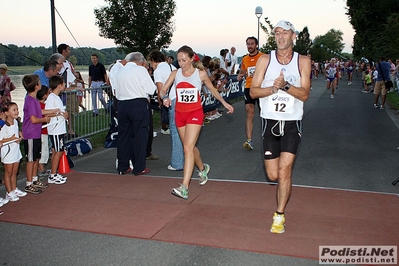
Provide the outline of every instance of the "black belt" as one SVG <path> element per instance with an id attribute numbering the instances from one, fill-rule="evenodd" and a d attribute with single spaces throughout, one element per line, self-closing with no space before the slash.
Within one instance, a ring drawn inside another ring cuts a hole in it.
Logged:
<path id="1" fill-rule="evenodd" d="M 148 99 L 146 98 L 134 98 L 136 99 L 122 100 L 118 100 L 122 102 L 135 101 L 143 101 L 148 102 Z"/>

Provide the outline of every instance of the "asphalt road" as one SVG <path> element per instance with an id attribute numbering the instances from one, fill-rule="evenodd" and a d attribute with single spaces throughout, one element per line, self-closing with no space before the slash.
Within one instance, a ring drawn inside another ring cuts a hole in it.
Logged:
<path id="1" fill-rule="evenodd" d="M 339 89 L 334 99 L 330 99 L 330 91 L 326 91 L 324 78 L 313 79 L 313 89 L 309 98 L 305 103 L 305 110 L 303 120 L 303 138 L 294 168 L 293 177 L 293 184 L 298 185 L 393 193 L 398 193 L 398 188 L 390 184 L 399 175 L 396 163 L 399 158 L 399 139 L 398 130 L 399 124 L 395 113 L 389 109 L 382 110 L 373 108 L 374 94 L 361 93 L 360 84 L 360 78 L 355 77 L 351 86 L 346 85 L 345 78 L 340 81 Z M 202 159 L 211 166 L 209 179 L 218 179 L 268 182 L 262 160 L 260 119 L 257 114 L 254 120 L 253 140 L 255 149 L 251 151 L 244 150 L 242 146 L 246 139 L 245 132 L 245 111 L 243 102 L 234 103 L 235 112 L 231 114 L 225 114 L 220 118 L 203 127 L 197 145 L 201 153 Z M 76 171 L 82 171 L 108 173 L 117 173 L 115 168 L 116 150 L 111 148 L 103 150 L 83 158 L 74 157 Z M 161 135 L 158 129 L 158 135 L 153 142 L 153 154 L 160 156 L 159 160 L 147 161 L 147 165 L 154 176 L 182 177 L 182 172 L 177 172 L 166 170 L 170 160 L 170 135 Z"/>
<path id="2" fill-rule="evenodd" d="M 391 193 L 399 194 L 399 186 L 392 186 L 391 182 L 398 177 L 399 139 L 397 115 L 389 109 L 382 110 L 373 108 L 373 95 L 361 93 L 360 79 L 356 78 L 350 87 L 342 80 L 335 98 L 331 99 L 329 93 L 325 88 L 325 80 L 321 78 L 314 80 L 310 97 L 305 104 L 304 129 L 301 147 L 294 166 L 293 185 Z M 13 261 L 6 265 L 69 265 L 71 261 L 63 259 L 65 254 L 74 255 L 74 264 L 79 265 L 318 265 L 317 261 L 280 256 L 214 248 L 135 239 L 16 224 L 0 223 L 0 262 Z M 244 150 L 242 145 L 245 140 L 245 111 L 243 102 L 234 103 L 235 113 L 230 115 L 225 114 L 220 118 L 203 127 L 198 144 L 203 160 L 211 165 L 210 179 L 237 180 L 252 182 L 267 182 L 262 159 L 260 121 L 258 115 L 255 119 L 253 138 L 255 148 L 252 152 Z M 115 163 L 117 149 L 105 149 L 80 157 L 74 157 L 76 171 L 116 174 Z M 149 161 L 147 166 L 152 170 L 149 176 L 176 177 L 176 182 L 181 182 L 182 172 L 167 171 L 170 158 L 170 136 L 158 133 L 153 144 L 153 153 L 159 156 L 159 160 Z M 4 197 L 4 187 L 0 191 Z M 18 182 L 22 186 L 23 178 Z"/>

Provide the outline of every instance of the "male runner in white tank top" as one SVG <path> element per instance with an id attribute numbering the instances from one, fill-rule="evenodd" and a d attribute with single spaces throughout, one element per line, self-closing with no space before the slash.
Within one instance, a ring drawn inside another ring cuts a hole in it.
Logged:
<path id="1" fill-rule="evenodd" d="M 301 140 L 302 130 L 303 103 L 308 99 L 310 91 L 310 82 L 311 62 L 309 57 L 300 55 L 293 51 L 293 42 L 296 37 L 294 26 L 289 21 L 280 21 L 273 30 L 276 39 L 277 49 L 269 54 L 261 56 L 258 61 L 256 67 L 257 70 L 253 78 L 250 90 L 251 97 L 256 98 L 260 98 L 264 159 L 264 163 L 268 178 L 273 181 L 278 181 L 277 192 L 277 209 L 273 216 L 273 223 L 270 230 L 273 233 L 285 233 L 285 217 L 284 212 L 291 194 L 292 184 L 292 169 L 296 154 Z"/>

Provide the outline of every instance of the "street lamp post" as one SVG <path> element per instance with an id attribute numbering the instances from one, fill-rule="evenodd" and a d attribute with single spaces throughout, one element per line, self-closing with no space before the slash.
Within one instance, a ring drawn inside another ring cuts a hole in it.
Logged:
<path id="1" fill-rule="evenodd" d="M 263 12 L 263 10 L 261 6 L 257 6 L 255 9 L 255 14 L 258 19 L 258 43 L 259 41 L 259 37 L 260 21 L 260 17 L 262 16 Z M 258 46 L 259 48 L 259 45 Z"/>
<path id="2" fill-rule="evenodd" d="M 322 62 L 322 55 L 323 49 L 322 51 L 323 45 L 322 43 L 320 46 L 320 58 L 321 58 L 320 62 Z"/>

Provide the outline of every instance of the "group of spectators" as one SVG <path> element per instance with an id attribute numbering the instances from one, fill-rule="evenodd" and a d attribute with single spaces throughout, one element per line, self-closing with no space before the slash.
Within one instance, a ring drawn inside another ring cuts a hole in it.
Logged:
<path id="1" fill-rule="evenodd" d="M 48 60 L 44 63 L 43 68 L 36 70 L 33 74 L 24 76 L 22 82 L 26 92 L 23 109 L 24 113 L 21 131 L 19 127 L 20 119 L 17 104 L 11 100 L 11 92 L 15 87 L 7 74 L 8 67 L 4 64 L 0 64 L 0 92 L 1 96 L 0 103 L 0 136 L 1 160 L 4 166 L 4 184 L 6 188 L 6 195 L 4 199 L 0 197 L 0 207 L 10 201 L 17 201 L 28 194 L 40 194 L 49 184 L 63 184 L 67 181 L 67 177 L 61 175 L 58 170 L 60 160 L 64 153 L 64 145 L 67 137 L 78 137 L 72 128 L 74 115 L 79 112 L 79 107 L 86 111 L 86 107 L 82 103 L 82 99 L 85 95 L 85 83 L 80 73 L 74 70 L 72 63 L 67 60 L 70 54 L 70 47 L 65 44 L 59 44 L 57 53 L 52 54 Z M 89 87 L 91 82 L 100 81 L 104 84 L 107 78 L 104 66 L 97 61 L 98 57 L 94 54 L 92 58 L 93 65 L 89 66 Z M 23 192 L 16 185 L 16 179 L 22 154 L 20 148 L 20 143 L 22 141 L 27 161 L 26 168 L 26 185 Z M 49 147 L 51 147 L 51 168 L 47 172 L 44 168 L 49 158 Z M 65 89 L 75 92 L 68 95 L 64 93 Z M 94 107 L 93 116 L 98 115 L 98 110 Z M 93 107 L 96 101 L 93 96 Z"/>

